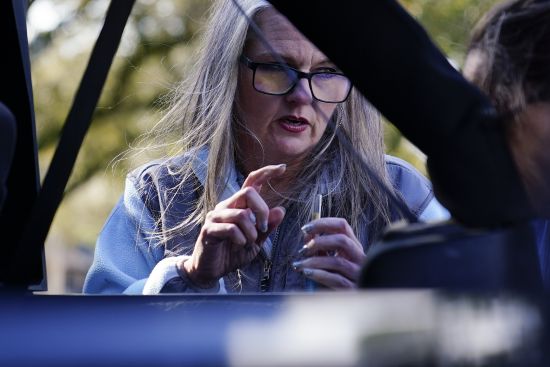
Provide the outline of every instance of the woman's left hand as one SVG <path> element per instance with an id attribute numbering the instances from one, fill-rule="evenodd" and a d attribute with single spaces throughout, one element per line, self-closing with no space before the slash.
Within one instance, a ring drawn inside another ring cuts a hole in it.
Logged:
<path id="1" fill-rule="evenodd" d="M 308 278 L 329 288 L 336 289 L 348 289 L 355 288 L 360 275 L 361 268 L 366 258 L 362 245 L 356 237 L 346 219 L 325 217 L 312 221 L 301 228 L 305 235 L 305 244 L 300 253 L 307 258 L 300 261 L 294 262 L 293 266 L 296 271 L 300 271 Z"/>

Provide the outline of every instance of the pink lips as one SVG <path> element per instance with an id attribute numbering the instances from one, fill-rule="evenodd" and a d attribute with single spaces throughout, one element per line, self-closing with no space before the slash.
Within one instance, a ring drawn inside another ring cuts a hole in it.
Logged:
<path id="1" fill-rule="evenodd" d="M 292 133 L 300 133 L 306 130 L 309 126 L 309 122 L 307 119 L 300 117 L 289 115 L 290 116 L 285 116 L 279 119 L 280 126 L 285 130 Z"/>

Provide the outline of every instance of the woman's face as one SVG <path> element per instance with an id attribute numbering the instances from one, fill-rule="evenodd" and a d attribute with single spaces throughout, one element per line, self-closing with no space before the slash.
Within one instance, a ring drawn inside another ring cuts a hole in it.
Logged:
<path id="1" fill-rule="evenodd" d="M 238 113 L 245 127 L 259 139 L 259 143 L 245 131 L 239 134 L 239 146 L 243 166 L 248 171 L 263 165 L 285 163 L 289 165 L 299 164 L 319 141 L 327 126 L 326 119 L 332 115 L 336 107 L 335 103 L 326 103 L 314 100 L 307 79 L 303 78 L 290 93 L 280 96 L 262 94 L 253 88 L 253 71 L 241 62 L 238 87 Z M 299 33 L 289 21 L 271 7 L 260 12 L 255 19 L 268 42 L 287 64 L 296 69 L 306 72 L 334 70 L 334 66 L 323 53 Z M 254 62 L 273 62 L 277 61 L 256 37 L 252 36 L 246 43 L 243 54 Z"/>

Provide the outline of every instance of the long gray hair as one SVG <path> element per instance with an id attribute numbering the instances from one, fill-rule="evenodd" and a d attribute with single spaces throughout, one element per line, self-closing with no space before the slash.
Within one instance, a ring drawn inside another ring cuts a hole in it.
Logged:
<path id="1" fill-rule="evenodd" d="M 218 203 L 230 171 L 234 168 L 237 149 L 237 120 L 235 104 L 239 67 L 239 57 L 245 44 L 249 27 L 247 20 L 229 0 L 218 0 L 213 6 L 193 71 L 185 81 L 181 83 L 172 96 L 169 107 L 159 126 L 162 135 L 177 136 L 176 149 L 172 154 L 181 154 L 209 148 L 206 184 L 201 191 L 193 213 L 175 228 L 162 228 L 164 238 L 190 230 L 203 222 L 206 214 Z M 282 205 L 295 206 L 302 225 L 309 221 L 315 194 L 324 194 L 330 216 L 343 217 L 348 221 L 360 240 L 365 244 L 378 237 L 382 229 L 392 218 L 386 194 L 370 179 L 369 175 L 344 147 L 336 136 L 335 129 L 339 129 L 359 154 L 390 189 L 392 188 L 386 171 L 384 154 L 383 133 L 379 114 L 356 90 L 352 90 L 348 100 L 338 105 L 331 119 L 333 128 L 327 128 L 320 141 L 310 154 L 295 184 L 295 194 L 282 200 Z M 240 5 L 251 19 L 260 11 L 271 5 L 261 0 L 239 0 Z M 193 178 L 192 163 L 188 160 L 177 173 L 183 182 Z"/>

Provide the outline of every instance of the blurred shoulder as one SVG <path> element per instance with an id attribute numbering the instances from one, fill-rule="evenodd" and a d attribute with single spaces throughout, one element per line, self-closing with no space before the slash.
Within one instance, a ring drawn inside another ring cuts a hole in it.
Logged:
<path id="1" fill-rule="evenodd" d="M 411 209 L 417 215 L 421 214 L 434 197 L 433 190 L 430 181 L 409 163 L 397 157 L 385 155 L 386 164 L 386 168 L 391 182 L 394 188 L 400 193 Z"/>
<path id="2" fill-rule="evenodd" d="M 422 174 L 413 166 L 409 163 L 401 159 L 394 156 L 386 155 L 385 156 L 386 167 L 391 180 L 395 184 L 406 186 L 408 184 L 413 184 L 422 185 L 431 190 L 431 185 L 428 179 Z"/>

